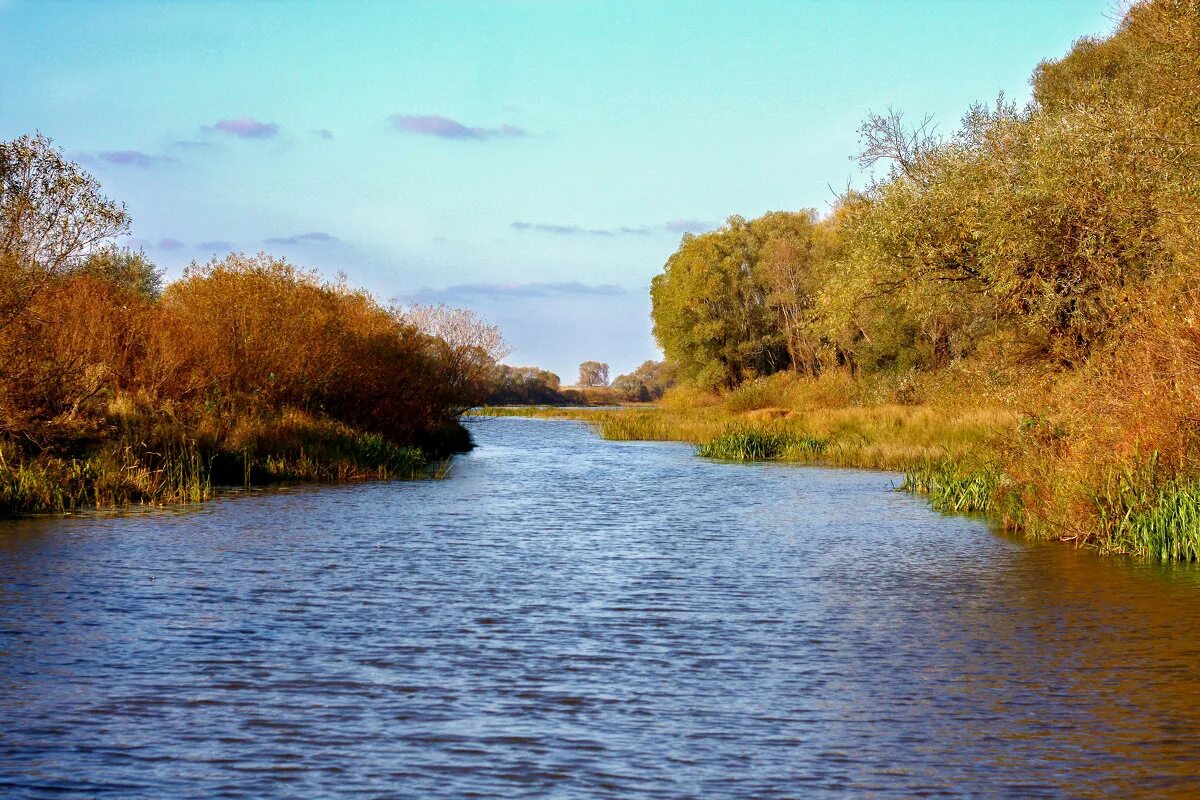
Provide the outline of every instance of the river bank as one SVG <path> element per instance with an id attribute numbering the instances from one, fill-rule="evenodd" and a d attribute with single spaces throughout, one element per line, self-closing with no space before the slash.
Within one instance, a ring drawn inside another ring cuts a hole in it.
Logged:
<path id="1" fill-rule="evenodd" d="M 0 517 L 141 505 L 159 506 L 210 500 L 224 487 L 259 487 L 282 483 L 340 483 L 393 479 L 410 480 L 444 475 L 452 456 L 474 447 L 469 434 L 459 423 L 447 424 L 422 432 L 420 445 L 398 444 L 380 435 L 293 410 L 264 418 L 240 419 L 235 436 L 216 434 L 211 425 L 157 425 L 154 430 L 136 428 L 116 433 L 111 439 L 74 452 L 30 455 L 0 441 Z"/>

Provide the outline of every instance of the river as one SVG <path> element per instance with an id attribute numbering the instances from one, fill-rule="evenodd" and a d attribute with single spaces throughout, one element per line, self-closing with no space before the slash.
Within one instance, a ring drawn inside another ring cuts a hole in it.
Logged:
<path id="1" fill-rule="evenodd" d="M 1005 538 L 977 519 L 935 514 L 918 499 L 888 490 L 894 474 L 781 465 L 734 465 L 699 460 L 685 444 L 605 442 L 578 423 L 510 418 L 471 421 L 479 448 L 460 458 L 444 481 L 371 483 L 252 492 L 186 508 L 0 522 L 0 796 L 16 798 L 531 797 L 579 798 L 1064 797 L 1200 797 L 1200 575 L 1190 566 L 1163 567 Z"/>

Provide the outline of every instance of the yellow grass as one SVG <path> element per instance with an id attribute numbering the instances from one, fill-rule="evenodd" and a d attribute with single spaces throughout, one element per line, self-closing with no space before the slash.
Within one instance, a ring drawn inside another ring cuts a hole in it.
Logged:
<path id="1" fill-rule="evenodd" d="M 902 471 L 934 461 L 979 462 L 992 460 L 995 438 L 1015 428 L 1019 415 L 1005 407 L 962 408 L 947 404 L 904 405 L 900 404 L 813 406 L 814 399 L 832 400 L 829 383 L 794 378 L 762 380 L 725 394 L 706 393 L 690 388 L 671 391 L 661 404 L 652 407 L 607 409 L 561 409 L 552 407 L 486 408 L 472 412 L 479 415 L 544 417 L 579 420 L 593 424 L 604 438 L 615 440 L 683 441 L 701 445 L 734 428 L 827 440 L 827 447 L 820 454 L 804 448 L 786 450 L 779 459 L 840 466 Z M 804 393 L 805 384 L 815 391 Z"/>

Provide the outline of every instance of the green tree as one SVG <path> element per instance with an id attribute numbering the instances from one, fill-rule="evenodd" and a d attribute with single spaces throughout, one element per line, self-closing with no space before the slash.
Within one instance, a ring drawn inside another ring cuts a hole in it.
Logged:
<path id="1" fill-rule="evenodd" d="M 794 237 L 802 241 L 814 225 L 810 213 L 773 212 L 750 222 L 733 215 L 721 229 L 698 236 L 685 235 L 678 250 L 668 260 L 662 273 L 654 278 L 651 288 L 654 335 L 669 360 L 677 364 L 684 376 L 704 384 L 733 386 L 750 376 L 771 374 L 790 365 L 786 334 L 777 309 L 772 306 L 771 289 L 764 275 L 763 248 L 773 241 Z"/>
<path id="2" fill-rule="evenodd" d="M 632 372 L 620 375 L 612 381 L 612 386 L 622 392 L 626 401 L 645 402 L 661 398 L 667 388 L 674 384 L 677 370 L 670 362 L 647 360 Z"/>
<path id="3" fill-rule="evenodd" d="M 148 260 L 143 252 L 125 248 L 109 246 L 91 254 L 83 262 L 79 271 L 99 278 L 121 289 L 129 291 L 148 299 L 156 299 L 161 296 L 163 287 L 162 274 L 154 264 Z"/>

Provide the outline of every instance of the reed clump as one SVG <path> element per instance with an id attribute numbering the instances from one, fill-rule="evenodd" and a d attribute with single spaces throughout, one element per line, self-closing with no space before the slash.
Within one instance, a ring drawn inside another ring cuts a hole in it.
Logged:
<path id="1" fill-rule="evenodd" d="M 103 508 L 142 503 L 176 503 L 199 502 L 212 497 L 213 488 L 205 461 L 194 443 L 185 441 L 161 450 L 152 450 L 144 446 L 129 446 L 104 450 L 95 454 L 74 458 L 41 456 L 32 458 L 13 452 L 11 446 L 0 463 L 0 513 L 62 512 L 83 508 Z"/>
<path id="2" fill-rule="evenodd" d="M 760 461 L 780 459 L 786 455 L 789 461 L 810 461 L 825 451 L 828 445 L 827 440 L 786 431 L 775 431 L 736 426 L 725 430 L 721 435 L 697 446 L 697 455 L 706 458 L 733 461 Z"/>
<path id="3" fill-rule="evenodd" d="M 1200 561 L 1200 484 L 1171 482 L 1160 490 L 1154 503 L 1139 511 L 1130 510 L 1119 522 L 1111 538 L 1111 549 L 1118 552 L 1129 552 L 1145 558 L 1163 561 Z"/>
<path id="4" fill-rule="evenodd" d="M 954 462 L 943 461 L 913 467 L 906 471 L 904 481 L 897 489 L 928 497 L 932 507 L 938 512 L 990 514 L 998 500 L 998 491 L 1005 483 L 1005 477 L 995 469 L 987 467 L 967 468 Z"/>

